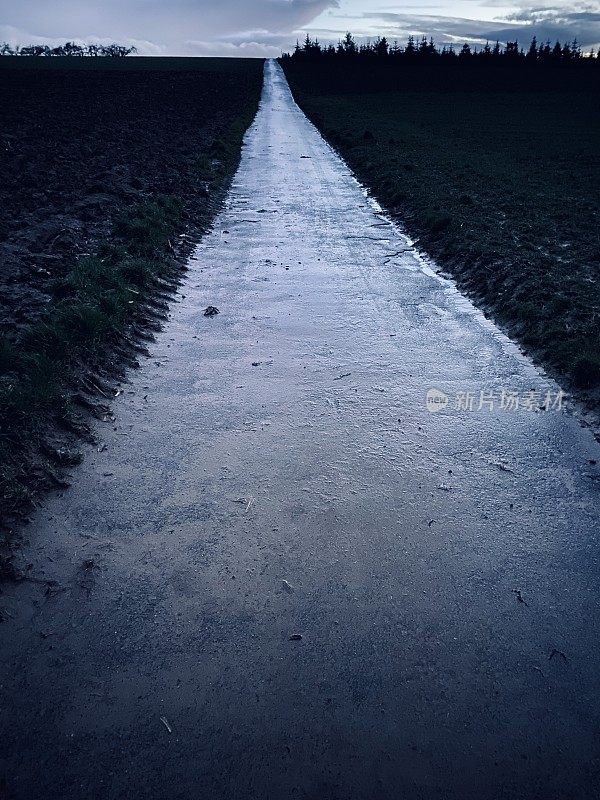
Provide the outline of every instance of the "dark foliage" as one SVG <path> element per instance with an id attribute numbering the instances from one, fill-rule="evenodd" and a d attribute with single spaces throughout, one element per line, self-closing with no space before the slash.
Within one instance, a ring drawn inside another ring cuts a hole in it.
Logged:
<path id="1" fill-rule="evenodd" d="M 526 51 L 516 42 L 508 42 L 503 46 L 498 42 L 478 48 L 465 43 L 458 51 L 453 45 L 437 47 L 432 39 L 423 38 L 418 42 L 411 36 L 404 47 L 395 42 L 390 45 L 386 38 L 378 38 L 374 42 L 358 44 L 349 32 L 337 47 L 331 44 L 325 47 L 307 37 L 303 45 L 297 44 L 293 53 L 282 56 L 282 63 L 290 70 L 298 69 L 311 70 L 315 81 L 324 93 L 332 87 L 336 91 L 385 91 L 418 88 L 430 90 L 473 89 L 524 90 L 568 89 L 576 82 L 578 86 L 597 84 L 600 73 L 600 53 L 584 55 L 577 41 L 562 44 L 538 43 L 535 36 Z"/>
<path id="2" fill-rule="evenodd" d="M 351 33 L 347 33 L 344 39 L 338 43 L 337 47 L 331 44 L 323 48 L 317 40 L 311 40 L 308 33 L 303 45 L 297 42 L 293 54 L 284 54 L 283 59 L 321 60 L 358 59 L 364 61 L 383 60 L 399 63 L 418 61 L 422 63 L 434 61 L 443 62 L 458 60 L 462 62 L 539 64 L 556 63 L 566 64 L 584 60 L 600 62 L 600 50 L 595 57 L 593 51 L 585 57 L 577 40 L 562 44 L 558 41 L 552 46 L 550 40 L 540 45 L 534 36 L 526 52 L 517 42 L 508 42 L 503 47 L 497 41 L 492 48 L 488 41 L 482 48 L 472 47 L 466 43 L 457 51 L 453 44 L 439 48 L 432 39 L 423 38 L 417 43 L 413 36 L 409 36 L 406 46 L 402 46 L 396 41 L 390 44 L 386 38 L 378 38 L 373 42 L 357 44 Z"/>
<path id="3" fill-rule="evenodd" d="M 108 45 L 90 44 L 81 45 L 74 42 L 66 42 L 66 44 L 51 48 L 47 45 L 32 45 L 12 48 L 8 43 L 0 44 L 0 56 L 47 57 L 54 56 L 85 57 L 124 57 L 137 52 L 135 47 L 127 47 L 114 43 Z"/>

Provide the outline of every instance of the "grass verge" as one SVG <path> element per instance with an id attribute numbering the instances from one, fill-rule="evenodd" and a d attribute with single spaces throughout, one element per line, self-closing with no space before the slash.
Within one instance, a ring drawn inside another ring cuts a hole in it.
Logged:
<path id="1" fill-rule="evenodd" d="M 29 473 L 36 454 L 43 442 L 47 427 L 53 421 L 63 426 L 73 418 L 73 411 L 67 389 L 82 367 L 96 361 L 118 338 L 127 324 L 135 318 L 149 291 L 173 273 L 173 266 L 164 255 L 182 219 L 182 203 L 174 196 L 165 196 L 136 206 L 115 218 L 113 225 L 114 239 L 100 245 L 94 254 L 81 259 L 69 274 L 53 286 L 55 301 L 47 314 L 25 331 L 18 343 L 0 339 L 0 369 L 2 376 L 0 387 L 0 492 L 9 509 L 30 498 Z"/>

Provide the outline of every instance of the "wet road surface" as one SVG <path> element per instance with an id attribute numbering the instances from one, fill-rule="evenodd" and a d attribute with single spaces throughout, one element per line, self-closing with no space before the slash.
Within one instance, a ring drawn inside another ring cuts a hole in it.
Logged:
<path id="1" fill-rule="evenodd" d="M 89 453 L 67 492 L 49 498 L 27 530 L 34 581 L 8 588 L 3 595 L 0 770 L 11 798 L 479 798 L 596 798 L 600 784 L 598 472 L 599 446 L 569 413 L 534 410 L 554 385 L 540 374 L 445 281 L 434 275 L 397 228 L 387 221 L 295 105 L 279 67 L 267 62 L 262 105 L 249 134 L 227 206 L 199 248 L 168 325 L 114 406 L 116 421 L 98 429 L 104 446 Z M 498 397 L 502 390 L 536 394 L 533 411 L 480 407 L 480 390 Z M 450 396 L 447 408 L 429 413 L 424 396 L 434 386 Z M 473 392 L 473 411 L 456 408 L 459 393 Z M 202 314 L 209 303 L 222 312 L 211 319 Z"/>

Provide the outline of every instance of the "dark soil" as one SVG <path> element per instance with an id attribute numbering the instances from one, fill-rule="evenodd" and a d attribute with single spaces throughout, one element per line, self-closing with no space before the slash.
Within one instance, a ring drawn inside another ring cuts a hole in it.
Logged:
<path id="1" fill-rule="evenodd" d="M 600 394 L 600 229 L 599 209 L 600 161 L 600 104 L 595 71 L 583 80 L 575 73 L 541 89 L 473 86 L 463 89 L 426 85 L 440 79 L 440 72 L 421 74 L 412 89 L 410 74 L 397 73 L 403 89 L 381 92 L 382 77 L 363 69 L 355 76 L 348 67 L 321 75 L 320 67 L 292 63 L 288 60 L 284 66 L 298 103 L 376 197 L 467 294 L 590 409 L 598 409 Z"/>
<path id="2" fill-rule="evenodd" d="M 61 59 L 36 60 L 4 58 L 0 60 L 0 103 L 4 112 L 0 140 L 0 338 L 0 486 L 2 493 L 0 516 L 7 527 L 15 514 L 24 512 L 42 488 L 64 485 L 65 470 L 79 461 L 76 438 L 90 435 L 85 415 L 108 416 L 114 384 L 159 327 L 191 249 L 218 210 L 239 159 L 242 135 L 256 112 L 262 83 L 262 61 L 217 59 Z"/>
<path id="3" fill-rule="evenodd" d="M 244 117 L 257 103 L 263 64 L 257 60 L 195 59 L 131 59 L 117 69 L 111 60 L 95 59 L 79 68 L 80 59 L 53 59 L 30 68 L 8 63 L 19 59 L 3 58 L 0 62 L 0 99 L 3 120 L 0 132 L 0 278 L 0 334 L 12 336 L 45 310 L 49 298 L 48 283 L 69 271 L 76 258 L 90 250 L 90 240 L 107 235 L 114 211 L 159 194 L 174 194 L 185 199 L 191 220 L 203 215 L 209 203 L 205 172 L 213 143 L 218 141 L 234 122 Z"/>

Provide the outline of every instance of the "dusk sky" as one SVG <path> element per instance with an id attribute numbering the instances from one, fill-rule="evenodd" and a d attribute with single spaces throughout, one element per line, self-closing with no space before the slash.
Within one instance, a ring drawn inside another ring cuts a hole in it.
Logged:
<path id="1" fill-rule="evenodd" d="M 424 0 L 423 4 L 409 2 L 402 4 L 381 0 L 168 0 L 105 0 L 101 3 L 84 0 L 24 0 L 18 3 L 13 0 L 0 0 L 0 40 L 13 44 L 61 43 L 68 39 L 79 41 L 115 41 L 136 46 L 141 54 L 178 55 L 278 56 L 308 32 L 324 42 L 336 41 L 349 30 L 358 37 L 374 38 L 379 35 L 404 41 L 408 34 L 433 36 L 436 42 L 473 42 L 517 40 L 525 46 L 535 34 L 539 40 L 571 40 L 576 37 L 586 50 L 600 42 L 600 3 L 558 1 L 550 6 L 513 3 L 508 0 Z"/>

